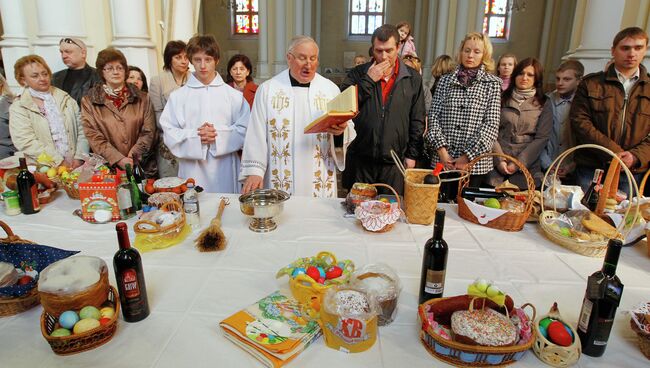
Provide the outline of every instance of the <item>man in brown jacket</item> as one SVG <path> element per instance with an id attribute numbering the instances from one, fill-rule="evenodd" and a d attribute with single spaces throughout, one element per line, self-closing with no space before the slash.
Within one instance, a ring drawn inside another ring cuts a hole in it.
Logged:
<path id="1" fill-rule="evenodd" d="M 630 27 L 621 31 L 615 36 L 611 50 L 614 62 L 604 71 L 587 75 L 579 85 L 570 113 L 573 131 L 578 144 L 597 144 L 605 147 L 616 153 L 625 164 L 635 175 L 637 182 L 647 170 L 650 160 L 650 77 L 641 63 L 646 53 L 648 44 L 648 35 L 639 27 Z M 578 183 L 586 190 L 596 168 L 601 168 L 609 159 L 600 152 L 589 150 L 581 150 L 576 153 L 575 159 L 577 166 L 576 172 Z M 627 180 L 623 174 L 618 187 L 627 188 Z"/>

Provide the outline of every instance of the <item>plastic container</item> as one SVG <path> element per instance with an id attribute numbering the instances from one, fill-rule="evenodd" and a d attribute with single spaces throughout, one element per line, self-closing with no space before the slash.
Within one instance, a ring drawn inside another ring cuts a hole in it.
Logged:
<path id="1" fill-rule="evenodd" d="M 10 216 L 17 215 L 21 213 L 19 202 L 19 199 L 17 191 L 8 191 L 2 193 L 2 198 L 4 203 L 5 213 Z"/>
<path id="2" fill-rule="evenodd" d="M 367 265 L 353 273 L 350 283 L 353 287 L 358 288 L 366 292 L 375 294 L 380 311 L 378 318 L 378 325 L 381 326 L 387 325 L 394 321 L 397 311 L 398 299 L 402 288 L 399 277 L 391 267 L 383 263 Z"/>

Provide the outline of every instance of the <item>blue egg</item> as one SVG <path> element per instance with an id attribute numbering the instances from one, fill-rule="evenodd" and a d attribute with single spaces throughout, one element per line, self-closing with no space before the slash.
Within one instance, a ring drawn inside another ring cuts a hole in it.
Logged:
<path id="1" fill-rule="evenodd" d="M 326 278 L 326 274 L 323 268 L 321 267 L 317 267 L 317 269 L 319 273 L 321 278 L 325 279 Z"/>
<path id="2" fill-rule="evenodd" d="M 539 330 L 542 335 L 547 339 L 549 339 L 547 329 L 542 326 L 539 326 Z"/>
<path id="3" fill-rule="evenodd" d="M 305 274 L 306 272 L 306 270 L 304 268 L 300 267 L 296 268 L 295 268 L 292 273 L 292 277 L 294 278 L 301 274 Z"/>
<path id="4" fill-rule="evenodd" d="M 60 315 L 59 320 L 60 327 L 71 330 L 74 326 L 79 320 L 79 317 L 76 312 L 72 311 L 65 311 Z"/>

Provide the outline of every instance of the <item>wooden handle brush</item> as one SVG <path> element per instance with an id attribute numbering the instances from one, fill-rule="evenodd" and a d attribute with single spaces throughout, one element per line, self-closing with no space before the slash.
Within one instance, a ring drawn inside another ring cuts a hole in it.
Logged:
<path id="1" fill-rule="evenodd" d="M 225 208 L 229 203 L 229 199 L 222 197 L 220 203 L 217 214 L 211 221 L 208 227 L 202 231 L 195 241 L 197 248 L 202 252 L 219 251 L 225 249 L 226 243 L 226 238 L 221 228 L 221 217 Z"/>

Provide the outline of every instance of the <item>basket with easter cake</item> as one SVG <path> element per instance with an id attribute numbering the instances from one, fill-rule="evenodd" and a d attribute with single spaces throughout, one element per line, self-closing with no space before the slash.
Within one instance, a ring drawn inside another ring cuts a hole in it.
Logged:
<path id="1" fill-rule="evenodd" d="M 516 307 L 512 298 L 501 291 L 495 286 L 484 280 L 477 280 L 468 287 L 466 295 L 432 299 L 420 305 L 418 309 L 418 315 L 421 325 L 420 339 L 425 348 L 435 357 L 455 366 L 475 367 L 480 366 L 501 366 L 510 364 L 521 359 L 531 347 L 534 341 L 532 330 L 532 322 L 535 318 L 535 308 L 530 304 L 525 304 L 520 307 Z M 525 310 L 528 306 L 532 311 L 532 316 L 528 315 Z"/>
<path id="2" fill-rule="evenodd" d="M 596 185 L 597 177 L 579 204 L 574 205 L 575 208 L 564 213 L 557 210 L 557 200 L 553 200 L 553 209 L 543 211 L 540 216 L 540 226 L 546 236 L 554 242 L 580 254 L 593 257 L 604 257 L 609 239 L 617 238 L 623 240 L 627 239 L 641 217 L 638 201 L 634 206 L 629 206 L 619 215 L 614 214 L 620 195 L 618 189 L 618 181 L 622 171 L 628 177 L 628 197 L 633 198 L 638 191 L 638 187 L 629 170 L 612 151 L 597 145 L 588 144 L 575 147 L 562 153 L 551 165 L 545 176 L 542 187 L 544 193 L 544 185 L 552 176 L 552 182 L 557 181 L 557 173 L 554 167 L 559 166 L 568 155 L 579 149 L 594 149 L 602 151 L 613 157 L 601 188 Z M 546 198 L 542 197 L 542 209 Z"/>
<path id="3" fill-rule="evenodd" d="M 44 309 L 41 316 L 41 332 L 53 351 L 59 355 L 69 355 L 92 349 L 109 341 L 113 336 L 117 327 L 117 318 L 120 306 L 117 300 L 118 295 L 116 289 L 110 286 L 108 282 L 108 269 L 106 263 L 98 257 L 86 256 L 75 256 L 53 263 L 42 272 L 38 284 L 38 289 L 42 304 Z"/>

